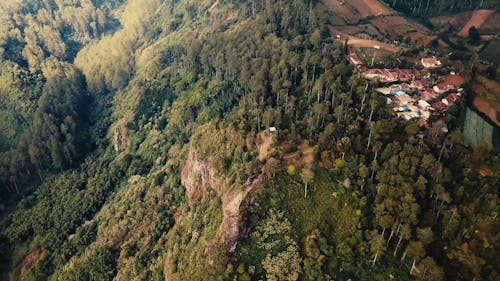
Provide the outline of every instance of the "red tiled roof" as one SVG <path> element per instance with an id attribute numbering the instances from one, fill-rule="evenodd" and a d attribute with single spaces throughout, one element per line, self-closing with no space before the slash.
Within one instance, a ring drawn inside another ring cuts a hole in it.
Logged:
<path id="1" fill-rule="evenodd" d="M 439 101 L 436 102 L 431 105 L 431 106 L 433 109 L 438 110 L 442 110 L 446 108 L 447 107 L 443 102 Z"/>
<path id="2" fill-rule="evenodd" d="M 453 93 L 449 95 L 445 98 L 450 104 L 457 102 L 455 101 L 459 100 L 459 95 L 455 94 L 457 93 Z"/>
<path id="3" fill-rule="evenodd" d="M 437 88 L 438 92 L 445 92 L 454 88 L 453 85 L 451 85 L 444 83 L 440 83 L 434 86 L 435 88 L 434 87 L 435 91 Z"/>
<path id="4" fill-rule="evenodd" d="M 427 99 L 433 99 L 437 97 L 437 94 L 432 90 L 433 89 L 427 88 L 421 92 L 422 97 L 423 97 Z"/>

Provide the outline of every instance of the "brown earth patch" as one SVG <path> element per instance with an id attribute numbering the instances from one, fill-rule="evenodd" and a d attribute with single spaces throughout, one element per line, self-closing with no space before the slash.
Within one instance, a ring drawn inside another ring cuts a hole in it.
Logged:
<path id="1" fill-rule="evenodd" d="M 258 149 L 259 153 L 258 156 L 258 160 L 262 162 L 267 158 L 269 154 L 275 151 L 275 148 L 272 147 L 272 137 L 267 135 L 265 132 L 266 131 L 262 131 L 258 133 L 258 138 L 260 139 L 260 143 L 258 145 Z"/>
<path id="2" fill-rule="evenodd" d="M 394 52 L 398 51 L 399 48 L 397 46 L 390 44 L 374 40 L 363 39 L 352 36 L 346 36 L 349 38 L 348 41 L 348 45 L 357 48 L 375 48 L 375 46 L 379 46 L 380 48 L 390 52 Z"/>
<path id="3" fill-rule="evenodd" d="M 318 146 L 316 145 L 312 147 L 307 144 L 304 143 L 299 146 L 299 150 L 301 153 L 301 158 L 296 160 L 298 152 L 299 151 L 286 154 L 282 157 L 285 166 L 288 166 L 293 164 L 296 165 L 300 166 L 306 164 L 310 164 L 314 162 L 314 156 L 315 150 Z"/>
<path id="4" fill-rule="evenodd" d="M 358 15 L 351 6 L 346 3 L 348 3 L 347 1 L 331 0 L 325 0 L 321 1 L 325 4 L 325 6 L 329 8 L 331 12 L 342 18 L 346 21 L 352 23 L 354 23 L 360 20 L 361 18 L 359 14 Z"/>
<path id="5" fill-rule="evenodd" d="M 359 13 L 363 18 L 370 16 L 375 16 L 388 15 L 393 13 L 390 9 L 377 0 L 350 0 L 349 3 L 355 7 Z"/>
<path id="6" fill-rule="evenodd" d="M 396 26 L 401 25 L 405 25 L 409 23 L 406 20 L 399 16 L 388 16 L 384 17 L 379 17 L 372 20 L 371 23 L 375 27 L 382 32 L 386 32 L 389 31 Z"/>
<path id="7" fill-rule="evenodd" d="M 481 34 L 487 35 L 495 37 L 494 35 L 500 32 L 500 12 L 496 12 L 490 16 L 482 25 L 482 26 L 478 29 L 480 33 Z"/>
<path id="8" fill-rule="evenodd" d="M 18 280 L 22 280 L 25 276 L 27 272 L 40 258 L 43 254 L 45 250 L 43 246 L 40 246 L 26 255 L 26 256 L 17 263 L 17 267 L 21 269 L 20 270 L 18 276 L 15 275 L 17 274 L 10 274 L 9 276 L 9 280 L 11 281 Z"/>
<path id="9" fill-rule="evenodd" d="M 474 99 L 474 104 L 475 108 L 486 115 L 498 126 L 500 126 L 500 83 L 494 80 L 492 80 L 480 75 L 477 75 L 473 84 L 473 91 L 479 95 Z"/>
<path id="10" fill-rule="evenodd" d="M 443 77 L 445 83 L 450 84 L 456 87 L 460 87 L 465 81 L 465 80 L 462 76 L 458 75 L 456 75 L 448 74 Z"/>
<path id="11" fill-rule="evenodd" d="M 463 27 L 458 34 L 459 35 L 463 37 L 467 37 L 469 33 L 469 29 L 474 26 L 475 27 L 479 29 L 494 12 L 493 10 L 489 10 L 481 9 L 483 10 L 479 10 L 475 11 L 470 19 Z"/>
<path id="12" fill-rule="evenodd" d="M 410 37 L 412 43 L 415 44 L 425 46 L 429 45 L 433 40 L 437 38 L 437 36 L 432 36 L 426 35 L 422 33 L 418 32 L 413 32 L 406 35 L 408 37 Z"/>
<path id="13" fill-rule="evenodd" d="M 486 100 L 479 96 L 475 98 L 473 103 L 475 108 L 489 117 L 490 120 L 494 122 L 497 126 L 500 126 L 500 117 L 498 113 Z"/>

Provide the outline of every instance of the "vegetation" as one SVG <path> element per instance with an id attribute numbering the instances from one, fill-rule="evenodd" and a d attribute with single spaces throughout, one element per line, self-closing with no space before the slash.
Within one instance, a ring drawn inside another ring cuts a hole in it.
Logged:
<path id="1" fill-rule="evenodd" d="M 461 139 L 463 103 L 443 119 L 435 120 L 426 127 L 399 119 L 385 105 L 385 99 L 372 91 L 377 85 L 358 76 L 346 59 L 343 43 L 334 39 L 312 1 L 300 0 L 229 1 L 169 0 L 87 1 L 45 1 L 25 0 L 0 6 L 0 250 L 0 279 L 22 280 L 176 280 L 495 280 L 499 278 L 498 195 L 497 187 L 500 180 L 498 154 L 485 144 L 471 150 Z M 259 148 L 269 126 L 278 128 L 270 137 L 270 155 L 259 161 Z M 450 133 L 443 133 L 443 121 L 447 122 Z"/>
<path id="2" fill-rule="evenodd" d="M 425 1 L 421 0 L 414 0 L 406 1 L 398 0 L 387 0 L 385 2 L 395 9 L 403 11 L 409 15 L 422 17 L 437 16 L 447 14 L 451 14 L 463 11 L 479 9 L 496 8 L 498 7 L 498 1 L 480 0 L 469 0 L 449 1 L 429 0 Z"/>

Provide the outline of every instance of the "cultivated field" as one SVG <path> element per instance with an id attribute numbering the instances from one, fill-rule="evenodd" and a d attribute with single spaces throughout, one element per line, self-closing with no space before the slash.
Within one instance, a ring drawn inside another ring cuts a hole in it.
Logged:
<path id="1" fill-rule="evenodd" d="M 374 16 L 389 15 L 394 13 L 394 12 L 377 0 L 349 0 L 351 1 L 346 1 L 344 2 L 348 3 L 354 7 L 358 12 L 361 16 L 363 18 L 365 18 L 369 16 Z"/>
<path id="2" fill-rule="evenodd" d="M 356 47 L 367 47 L 372 48 L 377 45 L 388 51 L 394 52 L 398 48 L 392 45 L 380 42 L 387 40 L 400 40 L 408 38 L 411 43 L 419 45 L 427 45 L 437 37 L 430 36 L 431 32 L 425 27 L 415 22 L 411 22 L 400 16 L 381 2 L 377 0 L 352 0 L 348 1 L 330 0 L 322 0 L 317 7 L 322 11 L 330 15 L 330 24 L 334 26 L 332 33 L 336 35 L 347 34 L 354 40 L 349 44 Z M 369 18 L 370 22 L 366 22 Z"/>
<path id="3" fill-rule="evenodd" d="M 500 127 L 500 83 L 496 81 L 492 80 L 480 75 L 476 75 L 473 85 L 473 90 L 479 95 L 474 99 L 474 104 L 477 109 L 485 114 L 494 122 Z"/>
<path id="4" fill-rule="evenodd" d="M 494 12 L 493 10 L 486 10 L 482 9 L 484 10 L 479 10 L 475 11 L 470 19 L 463 27 L 459 32 L 458 35 L 462 36 L 463 37 L 467 37 L 469 34 L 469 29 L 474 26 L 474 27 L 479 28 L 483 25 Z"/>
<path id="5" fill-rule="evenodd" d="M 336 15 L 344 19 L 346 22 L 351 23 L 355 23 L 361 19 L 362 17 L 358 14 L 356 10 L 351 7 L 350 5 L 346 4 L 346 1 L 330 0 L 324 0 L 323 2 L 330 10 L 332 12 Z"/>

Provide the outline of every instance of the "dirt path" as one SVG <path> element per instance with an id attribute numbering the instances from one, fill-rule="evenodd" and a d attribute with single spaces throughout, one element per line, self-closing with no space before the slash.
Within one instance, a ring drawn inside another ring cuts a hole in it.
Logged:
<path id="1" fill-rule="evenodd" d="M 272 138 L 265 133 L 265 131 L 262 131 L 258 133 L 258 138 L 260 138 L 261 142 L 258 146 L 259 155 L 258 156 L 258 160 L 262 162 L 267 158 L 269 154 L 275 151 L 275 148 L 271 147 L 272 145 Z"/>
<path id="2" fill-rule="evenodd" d="M 486 10 L 482 9 L 484 10 L 478 10 L 474 12 L 471 18 L 460 31 L 458 34 L 463 37 L 467 37 L 469 34 L 469 29 L 473 26 L 479 29 L 484 22 L 494 13 L 494 10 Z"/>
<path id="3" fill-rule="evenodd" d="M 375 46 L 377 46 L 381 49 L 391 52 L 397 52 L 399 48 L 397 46 L 390 44 L 374 40 L 363 39 L 355 37 L 350 35 L 344 35 L 343 38 L 347 36 L 348 40 L 348 45 L 357 48 L 375 48 Z"/>

